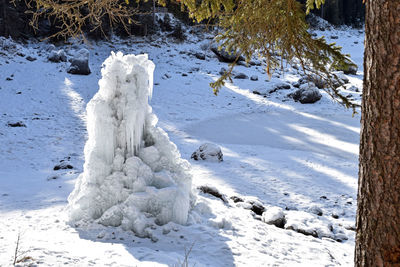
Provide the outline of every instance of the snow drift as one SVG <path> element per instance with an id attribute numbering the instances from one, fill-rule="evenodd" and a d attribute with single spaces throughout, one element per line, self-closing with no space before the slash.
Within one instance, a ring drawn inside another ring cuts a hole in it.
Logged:
<path id="1" fill-rule="evenodd" d="M 169 139 L 167 134 L 160 128 L 156 126 L 157 118 L 153 113 L 148 101 L 152 94 L 153 74 L 155 66 L 146 55 L 124 55 L 119 52 L 110 56 L 104 63 L 102 71 L 102 78 L 99 82 L 99 90 L 87 106 L 87 121 L 88 139 L 84 150 L 85 157 L 84 172 L 79 176 L 74 189 L 68 199 L 70 222 L 87 221 L 95 221 L 106 226 L 120 226 L 126 230 L 131 230 L 140 236 L 147 236 L 147 227 L 155 224 L 162 225 L 171 221 L 180 224 L 186 224 L 192 197 L 191 190 L 191 176 L 189 172 L 190 164 L 181 158 L 176 146 Z"/>

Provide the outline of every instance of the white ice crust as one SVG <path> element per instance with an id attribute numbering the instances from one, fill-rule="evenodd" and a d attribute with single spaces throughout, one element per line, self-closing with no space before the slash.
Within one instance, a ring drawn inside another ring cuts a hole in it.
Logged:
<path id="1" fill-rule="evenodd" d="M 172 221 L 181 224 L 186 224 L 192 199 L 191 188 L 191 176 L 189 172 L 190 165 L 186 160 L 182 160 L 175 144 L 170 141 L 167 134 L 160 128 L 156 126 L 157 118 L 153 113 L 148 101 L 152 94 L 154 63 L 148 59 L 147 55 L 124 55 L 119 52 L 113 54 L 104 62 L 102 70 L 102 78 L 99 82 L 99 90 L 87 105 L 87 119 L 88 139 L 84 149 L 85 158 L 84 171 L 78 178 L 74 189 L 68 199 L 69 203 L 68 209 L 71 224 L 80 221 L 95 221 L 106 226 L 120 226 L 126 230 L 131 230 L 140 236 L 147 236 L 146 228 L 154 224 L 162 225 Z"/>

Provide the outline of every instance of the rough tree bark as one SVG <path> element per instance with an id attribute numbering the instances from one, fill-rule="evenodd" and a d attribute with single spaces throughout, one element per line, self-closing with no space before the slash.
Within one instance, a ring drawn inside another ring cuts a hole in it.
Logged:
<path id="1" fill-rule="evenodd" d="M 366 33 L 364 63 L 364 86 L 361 123 L 360 159 L 356 243 L 355 254 L 355 266 L 400 266 L 400 0 L 366 0 Z"/>

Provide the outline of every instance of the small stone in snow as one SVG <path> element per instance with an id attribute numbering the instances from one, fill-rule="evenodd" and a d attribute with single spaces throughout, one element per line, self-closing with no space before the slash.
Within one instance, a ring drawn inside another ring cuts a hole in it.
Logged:
<path id="1" fill-rule="evenodd" d="M 10 127 L 26 127 L 26 125 L 22 122 L 17 122 L 13 123 L 9 122 L 7 125 Z"/>
<path id="2" fill-rule="evenodd" d="M 234 78 L 237 79 L 248 79 L 248 76 L 246 74 L 242 73 L 239 73 L 235 75 Z"/>
<path id="3" fill-rule="evenodd" d="M 198 59 L 202 60 L 206 60 L 204 59 L 206 58 L 204 53 L 195 53 L 195 57 Z"/>
<path id="4" fill-rule="evenodd" d="M 53 170 L 57 171 L 55 170 L 68 169 L 73 169 L 73 166 L 64 162 L 62 162 L 59 164 L 54 166 Z"/>
<path id="5" fill-rule="evenodd" d="M 221 75 L 225 74 L 226 70 L 225 68 L 221 68 L 219 72 L 220 76 Z"/>
<path id="6" fill-rule="evenodd" d="M 31 62 L 36 60 L 36 58 L 29 56 L 28 56 L 25 58 L 29 61 L 31 61 Z"/>
<path id="7" fill-rule="evenodd" d="M 322 216 L 323 214 L 323 212 L 321 208 L 317 206 L 313 206 L 311 207 L 307 210 L 311 213 L 315 214 L 319 216 Z"/>
<path id="8" fill-rule="evenodd" d="M 254 76 L 251 76 L 250 80 L 254 81 L 258 81 L 258 76 L 256 75 L 252 75 Z"/>
<path id="9" fill-rule="evenodd" d="M 222 194 L 214 187 L 209 186 L 205 185 L 206 186 L 201 186 L 197 188 L 202 192 L 206 194 L 209 194 L 215 197 L 221 199 L 224 203 L 228 202 L 225 196 Z"/>
<path id="10" fill-rule="evenodd" d="M 232 196 L 231 199 L 235 202 L 233 203 L 243 202 L 245 201 L 241 198 L 236 196 Z"/>

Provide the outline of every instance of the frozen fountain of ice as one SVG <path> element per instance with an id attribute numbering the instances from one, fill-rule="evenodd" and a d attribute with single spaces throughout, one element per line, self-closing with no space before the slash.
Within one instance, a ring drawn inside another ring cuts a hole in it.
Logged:
<path id="1" fill-rule="evenodd" d="M 120 226 L 126 230 L 131 230 L 140 236 L 146 236 L 146 228 L 153 224 L 161 225 L 172 221 L 181 224 L 186 224 L 192 196 L 191 191 L 191 176 L 189 172 L 190 164 L 181 158 L 176 146 L 169 139 L 167 134 L 160 128 L 156 126 L 157 118 L 153 113 L 148 101 L 152 94 L 153 74 L 155 66 L 146 55 L 124 55 L 119 52 L 110 56 L 104 63 L 102 71 L 102 78 L 99 82 L 99 90 L 87 106 L 87 119 L 88 139 L 84 149 L 85 158 L 84 171 L 78 178 L 74 189 L 68 199 L 69 203 L 68 209 L 71 222 L 84 221 L 94 221 L 107 226 Z"/>

